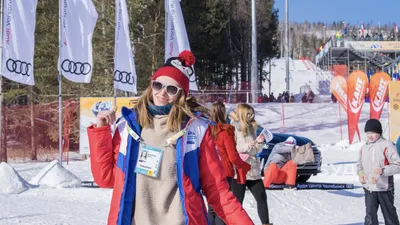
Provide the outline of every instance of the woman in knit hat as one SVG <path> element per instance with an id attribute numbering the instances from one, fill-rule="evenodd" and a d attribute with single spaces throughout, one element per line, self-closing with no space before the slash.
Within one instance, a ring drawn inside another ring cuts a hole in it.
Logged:
<path id="1" fill-rule="evenodd" d="M 139 99 L 133 109 L 122 108 L 122 118 L 116 123 L 117 129 L 112 137 L 109 126 L 115 123 L 115 111 L 100 112 L 97 117 L 97 124 L 88 127 L 92 172 L 96 183 L 103 188 L 114 188 L 108 220 L 108 224 L 129 225 L 133 224 L 140 225 L 200 225 L 207 224 L 207 214 L 202 195 L 204 193 L 208 202 L 217 214 L 221 218 L 228 224 L 253 224 L 240 204 L 229 190 L 229 186 L 227 182 L 217 155 L 208 120 L 196 115 L 186 98 L 188 94 L 190 78 L 193 73 L 192 66 L 195 61 L 194 55 L 189 51 L 183 51 L 179 56 L 171 58 L 152 76 L 150 84 Z M 139 161 L 138 157 L 143 151 L 147 152 L 146 160 Z"/>
<path id="2" fill-rule="evenodd" d="M 399 224 L 399 221 L 396 209 L 394 205 L 394 182 L 393 175 L 400 173 L 400 158 L 396 149 L 392 142 L 384 139 L 382 136 L 382 126 L 379 120 L 371 119 L 366 122 L 365 129 L 367 137 L 367 142 L 361 147 L 358 164 L 357 165 L 357 173 L 364 189 L 365 195 L 365 203 L 366 209 L 365 224 L 372 225 L 379 224 L 377 213 L 378 208 L 380 207 L 386 224 Z"/>

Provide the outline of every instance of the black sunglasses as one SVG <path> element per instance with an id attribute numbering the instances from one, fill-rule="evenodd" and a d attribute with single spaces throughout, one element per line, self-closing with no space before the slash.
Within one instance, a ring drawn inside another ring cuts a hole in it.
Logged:
<path id="1" fill-rule="evenodd" d="M 158 81 L 154 80 L 152 82 L 152 87 L 153 91 L 159 92 L 166 88 L 166 91 L 169 96 L 173 96 L 177 95 L 182 88 L 176 87 L 178 86 L 170 85 L 165 85 Z"/>

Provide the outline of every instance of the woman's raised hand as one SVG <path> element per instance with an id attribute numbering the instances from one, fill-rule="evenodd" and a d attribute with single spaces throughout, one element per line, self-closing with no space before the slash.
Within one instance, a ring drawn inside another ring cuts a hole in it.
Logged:
<path id="1" fill-rule="evenodd" d="M 104 111 L 100 111 L 97 116 L 97 127 L 101 127 L 114 124 L 114 123 L 116 120 L 116 114 L 117 108 L 115 105 L 112 110 Z"/>

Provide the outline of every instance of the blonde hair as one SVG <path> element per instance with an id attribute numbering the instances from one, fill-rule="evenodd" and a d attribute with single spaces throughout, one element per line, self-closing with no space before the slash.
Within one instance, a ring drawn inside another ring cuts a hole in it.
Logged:
<path id="1" fill-rule="evenodd" d="M 239 123 L 243 137 L 244 137 L 250 134 L 250 133 L 254 133 L 255 135 L 257 128 L 257 124 L 254 118 L 256 117 L 254 115 L 251 120 L 248 123 L 247 119 L 247 115 L 252 109 L 253 113 L 255 113 L 254 108 L 249 105 L 244 103 L 241 103 L 237 105 L 235 110 L 236 114 L 236 121 Z"/>
<path id="2" fill-rule="evenodd" d="M 170 112 L 168 116 L 167 124 L 168 128 L 171 132 L 177 132 L 182 129 L 182 126 L 186 120 L 188 116 L 192 118 L 196 116 L 192 113 L 196 111 L 208 114 L 206 109 L 198 104 L 195 99 L 191 97 L 186 100 L 185 94 L 181 91 L 176 101 L 172 103 L 172 107 Z M 136 105 L 132 108 L 137 112 L 137 120 L 139 124 L 142 128 L 149 128 L 153 123 L 153 117 L 149 111 L 148 112 L 147 106 L 149 103 L 153 104 L 152 88 L 148 87 L 138 99 L 132 101 L 132 104 Z"/>

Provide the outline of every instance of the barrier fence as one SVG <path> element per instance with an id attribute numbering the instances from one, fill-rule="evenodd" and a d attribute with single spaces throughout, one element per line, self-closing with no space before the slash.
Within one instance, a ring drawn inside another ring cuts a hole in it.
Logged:
<path id="1" fill-rule="evenodd" d="M 6 106 L 2 106 L 2 128 L 0 146 L 0 161 L 5 161 L 9 160 L 16 161 L 24 161 L 35 160 L 50 161 L 58 158 L 58 133 L 59 129 L 58 120 L 59 113 L 58 102 L 55 101 L 50 103 L 30 105 Z M 80 113 L 79 108 L 80 108 L 79 101 L 67 101 L 63 101 L 63 144 L 64 160 L 67 159 L 67 155 L 69 151 L 79 152 Z M 220 101 L 231 104 L 244 103 L 249 103 L 252 101 L 251 96 L 251 91 L 208 91 L 191 92 L 191 95 L 197 98 L 199 102 L 208 105 L 213 102 Z M 291 105 L 282 102 L 280 111 L 284 110 L 284 105 Z M 282 128 L 286 127 L 281 120 Z"/>
<path id="2" fill-rule="evenodd" d="M 10 159 L 17 161 L 36 160 L 42 160 L 47 161 L 56 159 L 58 154 L 58 117 L 59 113 L 58 106 L 58 101 L 53 103 L 30 105 L 3 107 L 2 129 L 0 155 L 0 161 L 6 161 Z M 74 151 L 78 151 L 79 143 L 79 104 L 74 101 L 65 101 L 63 104 L 63 152 Z"/>

